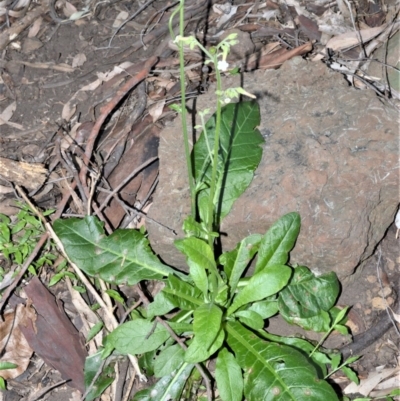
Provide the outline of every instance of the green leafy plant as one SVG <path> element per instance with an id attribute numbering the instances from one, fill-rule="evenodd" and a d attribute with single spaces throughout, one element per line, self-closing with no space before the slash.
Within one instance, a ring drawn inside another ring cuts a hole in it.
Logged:
<path id="1" fill-rule="evenodd" d="M 185 115 L 184 75 L 182 79 L 182 97 L 181 112 L 192 202 L 192 212 L 183 223 L 185 238 L 175 241 L 175 245 L 186 257 L 189 273 L 184 274 L 160 261 L 152 251 L 144 233 L 135 230 L 119 229 L 107 237 L 100 221 L 94 216 L 57 220 L 54 224 L 54 230 L 60 239 L 69 258 L 87 275 L 115 285 L 133 285 L 143 280 L 162 280 L 165 286 L 148 306 L 131 315 L 131 320 L 121 324 L 106 337 L 103 343 L 104 349 L 87 361 L 86 377 L 89 384 L 102 360 L 113 355 L 139 355 L 142 368 L 160 379 L 153 387 L 136 393 L 134 400 L 178 400 L 198 367 L 215 358 L 215 371 L 208 373 L 215 381 L 219 396 L 223 401 L 294 400 L 334 401 L 339 398 L 327 380 L 330 374 L 340 369 L 354 381 L 358 378 L 348 366 L 355 358 L 342 361 L 340 354 L 324 350 L 320 345 L 333 329 L 342 332 L 347 330 L 343 323 L 347 309 L 339 310 L 335 306 L 339 291 L 339 283 L 334 272 L 317 276 L 307 267 L 289 265 L 289 254 L 294 245 L 300 230 L 300 216 L 295 212 L 286 214 L 273 224 L 265 234 L 253 234 L 241 240 L 234 249 L 219 253 L 215 246 L 221 221 L 229 212 L 234 202 L 247 188 L 261 159 L 263 139 L 257 128 L 260 122 L 260 110 L 255 101 L 231 103 L 232 99 L 248 93 L 241 88 L 222 89 L 221 71 L 227 69 L 226 56 L 236 38 L 229 36 L 213 49 L 206 49 L 194 38 L 183 38 L 183 0 L 179 9 L 181 18 L 181 35 L 174 39 L 180 48 L 181 62 L 184 44 L 190 47 L 198 46 L 206 55 L 206 63 L 214 64 L 217 84 L 216 113 L 205 123 L 206 110 L 200 114 L 200 135 L 190 154 Z M 265 330 L 267 320 L 278 313 L 289 323 L 326 334 L 317 345 L 301 338 L 276 336 Z M 98 396 L 110 382 L 109 372 L 102 371 L 96 391 L 87 400 Z M 208 392 L 209 401 L 213 396 Z"/>
<path id="2" fill-rule="evenodd" d="M 31 253 L 35 247 L 39 238 L 45 230 L 40 219 L 33 214 L 27 205 L 19 203 L 20 210 L 14 219 L 0 213 L 0 252 L 8 261 L 19 265 L 23 264 L 25 260 Z M 37 270 L 45 264 L 51 265 L 56 258 L 54 245 L 50 242 L 47 248 L 29 267 L 30 274 L 36 274 Z M 54 210 L 49 210 L 44 213 L 45 216 L 52 214 Z M 0 280 L 2 280 L 6 272 L 2 270 Z"/>

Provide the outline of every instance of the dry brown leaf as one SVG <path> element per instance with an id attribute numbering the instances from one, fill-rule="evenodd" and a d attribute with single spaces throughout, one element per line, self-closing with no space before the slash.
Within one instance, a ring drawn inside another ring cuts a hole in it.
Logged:
<path id="1" fill-rule="evenodd" d="M 25 38 L 22 43 L 22 53 L 27 54 L 29 54 L 42 47 L 44 45 L 43 44 L 39 39 L 35 38 Z"/>
<path id="2" fill-rule="evenodd" d="M 69 122 L 75 113 L 77 108 L 76 103 L 78 102 L 78 98 L 81 93 L 87 91 L 93 91 L 97 89 L 103 82 L 107 82 L 113 78 L 117 75 L 122 73 L 127 71 L 125 70 L 134 64 L 130 62 L 125 62 L 113 68 L 114 69 L 105 73 L 99 72 L 97 73 L 98 79 L 79 89 L 70 99 L 63 107 L 62 114 L 62 118 Z"/>
<path id="3" fill-rule="evenodd" d="M 72 15 L 77 12 L 77 10 L 75 6 L 70 3 L 71 2 L 66 1 L 63 8 L 63 14 L 67 17 L 69 18 Z"/>
<path id="4" fill-rule="evenodd" d="M 82 66 L 87 60 L 86 55 L 83 53 L 79 53 L 73 58 L 72 63 L 72 67 L 74 68 Z"/>
<path id="5" fill-rule="evenodd" d="M 31 356 L 33 352 L 19 328 L 19 324 L 28 318 L 33 319 L 35 318 L 35 313 L 31 307 L 20 304 L 17 307 L 15 311 L 5 313 L 4 318 L 4 322 L 0 322 L 0 349 L 4 351 L 0 359 L 1 362 L 10 362 L 19 366 L 14 369 L 1 370 L 0 375 L 6 380 L 15 378 L 22 374 L 26 369 L 30 361 Z"/>
<path id="6" fill-rule="evenodd" d="M 168 91 L 177 83 L 175 81 L 174 83 L 171 79 L 167 79 L 160 77 L 149 77 L 148 80 L 150 82 L 155 82 L 157 86 L 164 88 Z"/>
<path id="7" fill-rule="evenodd" d="M 368 396 L 371 392 L 373 390 L 378 386 L 378 384 L 387 378 L 400 372 L 400 366 L 395 368 L 385 369 L 380 369 L 375 372 L 369 372 L 367 379 L 362 379 L 359 385 L 353 382 L 347 386 L 344 390 L 344 394 L 348 394 L 359 393 L 364 396 Z"/>
<path id="8" fill-rule="evenodd" d="M 370 28 L 361 30 L 357 32 L 348 32 L 335 36 L 329 40 L 326 44 L 325 48 L 316 56 L 311 61 L 318 61 L 322 59 L 327 52 L 328 48 L 335 51 L 347 49 L 351 48 L 358 45 L 360 36 L 363 43 L 368 42 L 383 32 L 387 27 L 387 25 L 383 25 L 379 27 Z"/>
<path id="9" fill-rule="evenodd" d="M 2 125 L 9 121 L 13 115 L 16 109 L 16 102 L 14 101 L 3 110 L 0 114 L 0 125 Z"/>
<path id="10" fill-rule="evenodd" d="M 77 391 L 73 391 L 71 394 L 71 399 L 70 397 L 68 401 L 81 401 L 82 395 Z"/>
<path id="11" fill-rule="evenodd" d="M 28 38 L 31 38 L 36 37 L 36 36 L 39 31 L 41 27 L 42 21 L 43 23 L 43 19 L 44 18 L 40 17 L 36 19 L 30 28 L 28 34 Z"/>
<path id="12" fill-rule="evenodd" d="M 83 299 L 78 291 L 75 290 L 72 286 L 71 281 L 67 277 L 66 281 L 71 297 L 72 302 L 79 314 L 82 320 L 83 326 L 81 332 L 87 339 L 87 335 L 92 327 L 99 322 L 99 318 L 89 307 Z M 103 332 L 102 330 L 87 344 L 89 348 L 89 354 L 93 354 L 97 351 L 103 340 Z"/>
<path id="13" fill-rule="evenodd" d="M 30 299 L 37 312 L 35 319 L 27 319 L 24 323 L 19 326 L 22 332 L 30 345 L 39 356 L 50 366 L 59 371 L 64 379 L 69 380 L 68 384 L 73 387 L 78 389 L 83 393 L 85 388 L 83 371 L 87 353 L 81 341 L 79 333 L 68 318 L 63 309 L 60 301 L 57 302 L 54 297 L 40 281 L 38 277 L 34 277 L 25 288 L 25 292 Z"/>
<path id="14" fill-rule="evenodd" d="M 245 66 L 246 71 L 250 71 L 256 68 L 261 69 L 276 69 L 280 67 L 284 62 L 293 58 L 307 53 L 312 50 L 312 44 L 309 42 L 297 47 L 289 50 L 285 49 L 280 49 L 273 52 L 269 54 L 260 56 L 254 55 L 250 56 Z"/>
<path id="15" fill-rule="evenodd" d="M 213 6 L 213 10 L 216 14 L 220 15 L 220 17 L 217 24 L 217 27 L 220 27 L 230 20 L 236 13 L 239 6 L 235 6 L 228 3 L 223 3 L 225 4 L 214 4 Z"/>
<path id="16" fill-rule="evenodd" d="M 112 27 L 115 28 L 119 28 L 126 20 L 129 16 L 129 13 L 125 11 L 121 11 L 117 16 L 114 21 Z"/>
<path id="17" fill-rule="evenodd" d="M 400 323 L 400 314 L 397 314 L 392 311 L 392 314 L 395 321 L 396 319 L 396 322 Z"/>
<path id="18" fill-rule="evenodd" d="M 152 104 L 148 109 L 148 111 L 151 116 L 153 120 L 153 123 L 155 123 L 160 117 L 162 115 L 165 104 L 165 98 Z"/>
<path id="19" fill-rule="evenodd" d="M 375 37 L 381 33 L 386 27 L 386 25 L 381 25 L 383 26 L 361 30 L 357 33 L 358 32 L 348 32 L 334 37 L 328 41 L 326 47 L 336 51 L 353 47 L 359 44 L 359 37 L 361 37 L 363 43 L 367 42 Z"/>
<path id="20" fill-rule="evenodd" d="M 10 2 L 6 0 L 7 1 L 0 1 L 0 16 L 6 14 L 15 18 L 17 18 L 23 16 L 26 12 L 25 7 L 27 7 L 31 1 L 32 0 L 20 0 L 13 6 L 13 10 L 10 10 Z"/>
<path id="21" fill-rule="evenodd" d="M 147 115 L 143 120 L 136 123 L 134 125 L 127 142 L 131 144 L 125 151 L 118 164 L 107 178 L 111 188 L 115 188 L 128 176 L 127 172 L 133 172 L 141 165 L 150 159 L 157 157 L 160 129 L 157 124 L 153 124 L 151 116 Z M 129 204 L 132 204 L 139 199 L 138 190 L 146 192 L 154 181 L 156 175 L 158 171 L 158 162 L 154 162 L 142 170 L 123 187 L 119 193 L 121 198 Z M 124 209 L 116 199 L 112 198 L 104 210 L 104 212 L 113 227 L 118 227 L 121 221 L 126 214 Z M 97 198 L 101 205 L 108 195 L 102 191 Z"/>
<path id="22" fill-rule="evenodd" d="M 75 113 L 77 108 L 76 104 L 72 104 L 72 100 L 75 100 L 73 99 L 72 99 L 64 105 L 62 112 L 62 119 L 66 121 L 70 121 L 70 120 Z"/>

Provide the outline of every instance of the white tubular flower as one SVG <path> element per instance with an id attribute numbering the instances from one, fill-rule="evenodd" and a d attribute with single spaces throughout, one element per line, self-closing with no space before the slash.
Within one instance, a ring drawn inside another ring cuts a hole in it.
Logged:
<path id="1" fill-rule="evenodd" d="M 218 70 L 219 70 L 223 72 L 227 71 L 227 70 L 229 67 L 229 63 L 228 63 L 224 60 L 219 60 L 217 66 Z"/>

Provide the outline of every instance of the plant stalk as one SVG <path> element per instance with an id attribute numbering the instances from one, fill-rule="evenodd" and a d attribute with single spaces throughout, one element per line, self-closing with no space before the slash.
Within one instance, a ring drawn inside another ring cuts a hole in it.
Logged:
<path id="1" fill-rule="evenodd" d="M 208 229 L 211 233 L 214 229 L 214 200 L 216 188 L 216 180 L 218 164 L 219 148 L 219 140 L 221 125 L 221 94 L 222 88 L 221 77 L 220 72 L 217 66 L 218 62 L 216 55 L 213 55 L 213 58 L 216 75 L 217 89 L 217 98 L 216 121 L 215 130 L 214 145 L 213 154 L 212 173 L 210 185 L 210 189 L 208 209 Z M 209 244 L 212 249 L 214 249 L 214 238 L 211 236 L 208 237 Z"/>
<path id="2" fill-rule="evenodd" d="M 193 174 L 192 161 L 190 151 L 188 132 L 186 117 L 187 113 L 186 106 L 186 90 L 185 83 L 184 60 L 183 42 L 181 41 L 178 43 L 179 47 L 180 75 L 181 97 L 181 107 L 182 129 L 183 136 L 184 142 L 185 156 L 187 165 L 188 177 L 190 193 L 191 203 L 191 215 L 196 219 L 196 198 Z M 179 16 L 180 20 L 179 29 L 179 35 L 184 38 L 184 0 L 180 0 L 180 11 Z"/>

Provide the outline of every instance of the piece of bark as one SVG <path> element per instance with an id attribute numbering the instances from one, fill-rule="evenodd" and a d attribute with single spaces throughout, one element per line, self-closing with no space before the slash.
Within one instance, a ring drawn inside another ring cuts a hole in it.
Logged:
<path id="1" fill-rule="evenodd" d="M 21 162 L 1 157 L 0 158 L 0 176 L 13 183 L 28 189 L 35 189 L 41 186 L 45 180 L 47 175 L 47 170 L 42 164 L 38 163 L 31 163 Z"/>
<path id="2" fill-rule="evenodd" d="M 25 291 L 35 309 L 37 314 L 35 320 L 29 319 L 19 325 L 22 332 L 31 347 L 44 361 L 48 365 L 57 370 L 61 373 L 63 379 L 68 380 L 69 385 L 77 389 L 83 393 L 85 389 L 84 380 L 84 365 L 87 353 L 82 343 L 79 333 L 68 318 L 60 304 L 41 282 L 37 277 L 34 277 L 25 288 Z"/>

